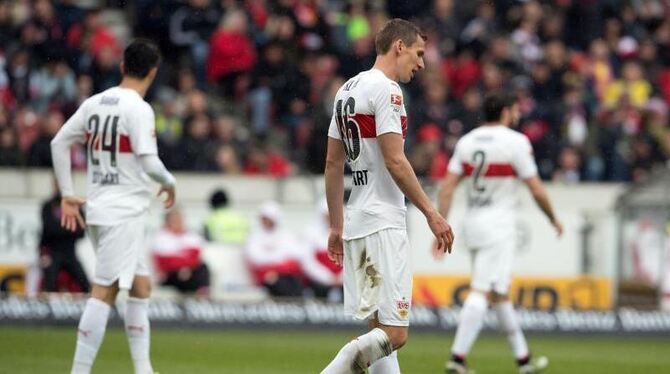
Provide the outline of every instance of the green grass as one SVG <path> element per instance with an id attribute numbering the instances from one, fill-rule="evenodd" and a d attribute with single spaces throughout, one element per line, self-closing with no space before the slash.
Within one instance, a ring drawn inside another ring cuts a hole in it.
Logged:
<path id="1" fill-rule="evenodd" d="M 189 330 L 155 329 L 152 333 L 152 352 L 154 368 L 162 374 L 183 373 L 229 373 L 240 374 L 263 373 L 317 374 L 329 361 L 341 346 L 356 334 L 351 332 L 314 331 L 298 332 L 289 331 Z M 529 343 L 535 352 L 545 354 L 550 358 L 550 373 L 670 373 L 670 339 L 629 337 L 558 336 L 529 336 Z M 32 328 L 0 327 L 0 373 L 68 373 L 75 342 L 74 328 Z M 414 333 L 399 355 L 403 373 L 441 373 L 453 334 L 426 334 Z M 479 373 L 515 373 L 515 367 L 504 337 L 496 335 L 484 335 L 478 340 L 469 359 L 471 366 Z M 109 328 L 92 373 L 133 373 L 124 332 L 117 328 Z"/>

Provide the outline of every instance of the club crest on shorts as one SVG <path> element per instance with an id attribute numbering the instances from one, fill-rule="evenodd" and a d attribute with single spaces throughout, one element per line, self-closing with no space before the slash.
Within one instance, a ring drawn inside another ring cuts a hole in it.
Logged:
<path id="1" fill-rule="evenodd" d="M 406 300 L 403 296 L 402 300 L 396 300 L 396 305 L 398 312 L 399 316 L 404 319 L 407 319 L 409 315 L 409 311 L 411 306 L 411 302 Z"/>

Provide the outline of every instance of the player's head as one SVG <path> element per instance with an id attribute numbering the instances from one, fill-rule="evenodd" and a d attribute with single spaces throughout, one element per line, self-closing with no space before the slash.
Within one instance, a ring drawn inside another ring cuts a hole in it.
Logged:
<path id="1" fill-rule="evenodd" d="M 426 37 L 417 26 L 408 21 L 396 18 L 388 21 L 376 35 L 375 45 L 377 56 L 391 56 L 395 61 L 395 67 L 397 78 L 400 82 L 409 82 L 417 71 L 425 67 L 423 59 Z"/>
<path id="2" fill-rule="evenodd" d="M 513 126 L 518 122 L 520 115 L 517 101 L 515 96 L 504 92 L 499 91 L 487 94 L 484 100 L 483 104 L 484 118 L 486 123 L 499 123 L 508 126 Z"/>
<path id="3" fill-rule="evenodd" d="M 229 201 L 227 193 L 224 190 L 220 189 L 214 192 L 210 197 L 210 207 L 213 209 L 223 208 L 227 206 L 228 206 Z"/>
<path id="4" fill-rule="evenodd" d="M 158 47 L 152 42 L 146 39 L 135 39 L 125 48 L 121 69 L 123 76 L 141 80 L 148 79 L 150 83 L 154 78 L 157 72 L 158 65 L 160 61 L 160 53 Z"/>

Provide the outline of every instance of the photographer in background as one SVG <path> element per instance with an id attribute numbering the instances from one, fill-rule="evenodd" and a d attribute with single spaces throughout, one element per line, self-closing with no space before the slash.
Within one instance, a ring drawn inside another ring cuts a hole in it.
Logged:
<path id="1" fill-rule="evenodd" d="M 80 262 L 76 258 L 75 247 L 76 242 L 84 236 L 84 230 L 79 227 L 73 232 L 61 227 L 61 195 L 56 191 L 53 196 L 42 203 L 41 214 L 42 230 L 40 240 L 40 267 L 42 271 L 42 290 L 46 292 L 57 292 L 64 291 L 89 293 L 90 289 L 90 284 Z"/>

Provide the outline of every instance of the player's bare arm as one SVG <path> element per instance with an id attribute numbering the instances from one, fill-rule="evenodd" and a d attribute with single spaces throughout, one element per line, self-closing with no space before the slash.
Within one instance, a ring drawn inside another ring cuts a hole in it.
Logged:
<path id="1" fill-rule="evenodd" d="M 343 212 L 344 184 L 343 180 L 345 155 L 342 143 L 340 140 L 328 137 L 328 141 L 326 162 L 325 169 L 325 188 L 330 219 L 330 232 L 328 240 L 328 253 L 330 260 L 336 264 L 341 266 L 343 262 L 343 244 L 342 240 L 343 222 Z"/>
<path id="2" fill-rule="evenodd" d="M 417 208 L 423 213 L 427 220 L 429 227 L 435 236 L 438 243 L 438 249 L 442 251 L 451 253 L 453 243 L 454 235 L 450 225 L 446 221 L 442 215 L 435 209 L 429 198 L 422 189 L 418 180 L 411 166 L 404 153 L 402 135 L 397 133 L 386 133 L 377 138 L 383 155 L 385 164 L 389 172 L 400 189 Z"/>
<path id="3" fill-rule="evenodd" d="M 545 188 L 541 180 L 537 176 L 533 176 L 524 180 L 524 182 L 528 187 L 533 197 L 537 204 L 543 212 L 545 214 L 556 231 L 559 237 L 563 234 L 563 226 L 554 213 L 552 206 Z"/>
<path id="4" fill-rule="evenodd" d="M 439 189 L 438 196 L 438 212 L 446 219 L 448 216 L 453 198 L 454 193 L 458 185 L 462 179 L 462 175 L 460 175 L 449 172 L 442 182 Z M 432 247 L 432 252 L 433 256 L 436 260 L 440 260 L 444 257 L 445 251 L 439 249 L 439 243 L 435 240 Z"/>

